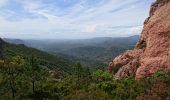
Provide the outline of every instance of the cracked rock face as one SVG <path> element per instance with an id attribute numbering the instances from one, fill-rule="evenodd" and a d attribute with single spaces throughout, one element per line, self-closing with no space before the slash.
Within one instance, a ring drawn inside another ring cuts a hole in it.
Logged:
<path id="1" fill-rule="evenodd" d="M 144 23 L 144 27 L 139 41 L 134 49 L 135 50 L 128 51 L 115 58 L 109 66 L 109 70 L 111 73 L 113 69 L 114 70 L 115 65 L 119 64 L 123 65 L 121 67 L 114 76 L 117 79 L 124 77 L 135 76 L 136 79 L 141 79 L 145 77 L 149 76 L 156 72 L 160 70 L 165 71 L 170 71 L 170 0 L 157 0 L 156 2 L 152 4 L 150 12 L 150 16 L 146 19 Z"/>

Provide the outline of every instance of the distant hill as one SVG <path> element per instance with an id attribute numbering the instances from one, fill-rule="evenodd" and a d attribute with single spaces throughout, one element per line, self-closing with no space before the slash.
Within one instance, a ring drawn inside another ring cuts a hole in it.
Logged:
<path id="1" fill-rule="evenodd" d="M 81 43 L 83 44 L 78 47 L 76 47 L 69 49 L 61 51 L 61 53 L 72 56 L 82 59 L 84 58 L 88 59 L 92 61 L 101 62 L 105 64 L 108 64 L 112 58 L 125 51 L 128 49 L 132 49 L 135 45 L 139 38 L 139 36 L 134 36 L 130 37 L 114 38 L 95 38 L 87 40 Z"/>
<path id="2" fill-rule="evenodd" d="M 92 67 L 96 66 L 101 65 L 106 67 L 108 63 L 112 58 L 129 49 L 132 49 L 138 40 L 140 36 L 136 35 L 135 36 L 127 37 L 120 37 L 116 38 L 108 37 L 99 37 L 90 39 L 86 39 L 68 40 L 21 40 L 20 43 L 23 43 L 28 46 L 42 50 L 47 52 L 56 56 L 60 56 L 68 59 L 74 62 L 80 62 L 85 66 Z M 7 40 L 10 42 L 19 43 L 19 40 Z"/>
<path id="3" fill-rule="evenodd" d="M 11 57 L 19 55 L 20 56 L 24 58 L 25 59 L 26 59 L 32 56 L 36 57 L 41 65 L 46 67 L 47 68 L 51 70 L 57 70 L 62 73 L 62 72 L 65 73 L 69 73 L 69 69 L 70 67 L 73 63 L 67 59 L 66 59 L 62 57 L 56 56 L 49 54 L 46 52 L 41 51 L 34 48 L 28 47 L 23 44 L 13 44 L 4 42 L 3 47 L 3 55 L 7 58 L 11 58 Z"/>
<path id="4" fill-rule="evenodd" d="M 17 44 L 25 44 L 27 43 L 23 40 L 19 39 L 15 39 L 3 38 L 4 41 L 8 43 Z"/>

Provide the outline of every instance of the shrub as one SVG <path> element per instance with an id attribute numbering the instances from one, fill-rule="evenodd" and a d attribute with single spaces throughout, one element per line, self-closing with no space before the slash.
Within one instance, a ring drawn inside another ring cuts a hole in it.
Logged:
<path id="1" fill-rule="evenodd" d="M 108 72 L 106 71 L 98 70 L 93 73 L 93 78 L 98 81 L 104 81 L 111 80 L 112 79 L 112 75 Z"/>

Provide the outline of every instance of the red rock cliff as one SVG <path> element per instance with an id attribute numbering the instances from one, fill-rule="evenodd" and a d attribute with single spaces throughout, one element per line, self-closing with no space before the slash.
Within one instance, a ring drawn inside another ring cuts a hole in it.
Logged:
<path id="1" fill-rule="evenodd" d="M 156 2 L 152 4 L 150 12 L 150 16 L 145 20 L 144 25 L 143 31 L 142 31 L 140 39 L 136 46 L 134 50 L 131 50 L 126 52 L 115 58 L 109 66 L 109 71 L 112 72 L 117 65 L 121 65 L 121 66 L 114 76 L 117 79 L 124 77 L 135 76 L 137 80 L 151 75 L 156 72 L 160 70 L 165 71 L 170 71 L 170 0 L 157 0 Z"/>

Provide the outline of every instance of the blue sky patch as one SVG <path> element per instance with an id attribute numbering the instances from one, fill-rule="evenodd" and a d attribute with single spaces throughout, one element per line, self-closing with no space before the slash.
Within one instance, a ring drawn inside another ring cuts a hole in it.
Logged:
<path id="1" fill-rule="evenodd" d="M 125 36 L 136 35 L 141 32 L 144 20 L 148 17 L 149 13 L 150 6 L 155 0 L 0 0 L 0 37 L 19 38 L 38 38 L 42 39 L 47 38 L 55 38 L 53 39 L 62 38 L 80 38 L 105 37 L 121 37 Z M 39 35 L 39 37 L 35 37 L 35 35 Z M 17 34 L 22 33 L 19 35 Z M 30 34 L 26 35 L 23 34 Z"/>

